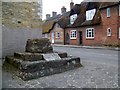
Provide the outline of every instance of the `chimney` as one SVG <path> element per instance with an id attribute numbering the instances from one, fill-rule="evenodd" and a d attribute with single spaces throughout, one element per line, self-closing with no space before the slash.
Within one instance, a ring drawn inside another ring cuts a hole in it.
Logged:
<path id="1" fill-rule="evenodd" d="M 50 14 L 46 14 L 46 20 L 50 18 Z"/>
<path id="2" fill-rule="evenodd" d="M 70 10 L 73 8 L 74 4 L 73 0 L 71 0 L 70 6 Z"/>
<path id="3" fill-rule="evenodd" d="M 61 8 L 61 12 L 62 14 L 66 12 L 66 8 L 64 6 Z"/>
<path id="4" fill-rule="evenodd" d="M 52 12 L 52 17 L 55 17 L 57 14 L 57 12 Z"/>

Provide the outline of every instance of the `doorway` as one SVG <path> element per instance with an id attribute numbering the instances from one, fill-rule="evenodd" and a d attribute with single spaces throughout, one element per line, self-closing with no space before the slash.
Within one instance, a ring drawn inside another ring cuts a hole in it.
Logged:
<path id="1" fill-rule="evenodd" d="M 54 44 L 54 32 L 52 32 L 52 44 Z"/>
<path id="2" fill-rule="evenodd" d="M 79 31 L 79 45 L 82 45 L 83 43 L 82 37 L 83 39 L 82 31 Z"/>
<path id="3" fill-rule="evenodd" d="M 65 43 L 66 42 L 65 44 L 70 44 L 70 40 L 69 33 L 66 33 Z"/>

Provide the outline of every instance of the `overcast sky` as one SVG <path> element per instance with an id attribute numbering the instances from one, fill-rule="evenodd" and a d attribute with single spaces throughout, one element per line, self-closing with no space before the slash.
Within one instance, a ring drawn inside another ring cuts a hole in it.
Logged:
<path id="1" fill-rule="evenodd" d="M 44 16 L 42 16 L 44 20 L 46 18 L 46 14 L 51 14 L 53 10 L 54 11 L 58 13 L 56 14 L 60 14 L 61 12 L 61 7 L 64 6 L 67 8 L 67 11 L 71 10 L 70 9 L 70 4 L 71 0 L 42 0 L 43 4 L 43 10 L 42 15 Z M 74 0 L 72 1 L 76 4 L 80 4 L 82 0 Z"/>

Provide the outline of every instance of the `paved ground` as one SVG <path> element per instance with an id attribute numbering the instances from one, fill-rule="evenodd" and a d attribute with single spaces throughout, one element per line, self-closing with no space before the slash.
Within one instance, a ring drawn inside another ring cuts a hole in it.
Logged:
<path id="1" fill-rule="evenodd" d="M 109 51 L 105 54 L 109 56 L 110 54 L 110 52 L 113 56 L 114 57 L 110 56 L 112 59 L 108 58 L 108 60 L 104 62 L 99 62 L 97 61 L 100 61 L 95 59 L 95 60 L 90 60 L 93 58 L 90 58 L 92 53 L 94 59 L 93 51 L 89 56 L 88 54 L 88 58 L 86 61 L 86 54 L 84 58 L 82 55 L 84 54 L 81 55 L 82 59 L 81 58 L 83 67 L 73 70 L 58 74 L 53 75 L 40 78 L 28 81 L 24 81 L 19 78 L 13 73 L 10 71 L 3 70 L 3 88 L 117 88 L 118 86 L 118 67 L 116 58 L 118 56 L 114 56 L 116 53 L 117 52 Z M 116 61 L 114 62 L 106 63 L 109 59 L 111 60 L 113 59 L 113 60 L 115 59 Z M 105 58 L 103 59 L 103 58 L 101 55 L 98 57 L 101 57 L 103 60 L 108 57 L 106 57 L 103 55 Z M 69 49 L 73 52 L 74 53 L 73 49 Z M 95 53 L 99 52 L 100 51 L 96 51 Z M 89 52 L 89 50 L 86 51 Z M 62 50 L 64 50 L 63 48 Z M 76 53 L 75 55 L 77 55 Z M 96 60 L 96 62 L 94 61 Z M 56 49 L 57 51 L 57 48 Z"/>
<path id="2" fill-rule="evenodd" d="M 91 62 L 84 62 L 82 63 L 84 67 L 83 67 L 73 70 L 62 73 L 44 77 L 41 78 L 28 81 L 23 81 L 17 77 L 13 74 L 13 76 L 11 73 L 4 71 L 3 72 L 3 88 L 117 88 L 118 86 L 118 68 L 113 66 L 108 66 L 104 64 L 100 64 Z"/>
<path id="3" fill-rule="evenodd" d="M 0 58 L 0 90 L 2 87 L 2 63 Z"/>

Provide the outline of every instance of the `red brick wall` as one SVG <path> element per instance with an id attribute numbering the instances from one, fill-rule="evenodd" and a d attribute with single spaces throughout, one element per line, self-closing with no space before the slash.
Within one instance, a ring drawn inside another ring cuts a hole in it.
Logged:
<path id="1" fill-rule="evenodd" d="M 52 44 L 52 32 L 54 32 L 54 44 L 64 44 L 64 30 L 61 28 L 56 28 L 58 29 L 54 29 L 49 32 L 51 33 L 47 33 L 47 37 L 51 42 Z M 60 38 L 56 38 L 56 32 L 60 32 L 61 33 L 61 37 Z M 43 34 L 42 37 L 45 38 L 45 34 Z"/>
<path id="2" fill-rule="evenodd" d="M 90 45 L 91 46 L 96 45 L 100 45 L 102 43 L 101 36 L 102 35 L 101 31 L 101 27 L 99 26 L 86 26 L 88 27 L 83 27 L 71 29 L 70 28 L 65 30 L 66 32 L 67 34 L 67 32 L 70 33 L 70 30 L 77 30 L 77 39 L 72 40 L 71 38 L 70 40 L 70 44 L 73 45 L 79 45 L 79 31 L 82 31 L 82 37 L 83 35 L 82 42 L 84 46 Z M 86 39 L 86 29 L 89 28 L 94 28 L 95 30 L 95 38 L 93 39 Z"/>
<path id="3" fill-rule="evenodd" d="M 112 36 L 110 37 L 106 37 L 106 39 L 104 43 L 106 44 L 110 44 L 115 45 L 113 44 L 118 44 L 119 39 L 118 36 L 118 31 L 120 24 L 119 23 L 120 19 L 118 15 L 118 6 L 113 6 L 115 7 L 110 7 L 110 11 L 111 9 L 110 13 L 111 11 L 110 16 L 111 17 L 107 17 L 106 9 L 101 10 L 102 22 L 103 31 L 104 33 L 107 29 L 108 28 L 110 27 L 112 32 Z"/>
<path id="4" fill-rule="evenodd" d="M 69 41 L 70 45 L 77 45 L 77 39 L 70 39 L 70 31 L 73 30 L 77 30 L 73 28 L 68 28 L 70 29 L 65 29 L 65 37 L 68 32 L 69 36 L 70 42 Z M 78 36 L 77 35 L 77 37 L 78 37 Z"/>
<path id="5" fill-rule="evenodd" d="M 50 37 L 50 41 L 52 41 L 51 34 L 52 36 L 52 32 L 54 32 L 54 44 L 64 44 L 64 30 L 62 28 L 59 28 L 51 30 L 50 35 L 49 33 Z M 60 32 L 60 36 L 61 34 L 60 38 L 56 38 L 56 32 Z"/>

